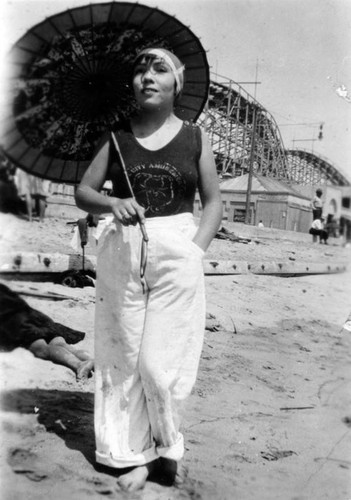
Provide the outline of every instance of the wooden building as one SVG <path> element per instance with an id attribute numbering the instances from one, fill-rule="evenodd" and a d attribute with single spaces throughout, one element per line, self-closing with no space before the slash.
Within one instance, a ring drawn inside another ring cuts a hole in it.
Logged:
<path id="1" fill-rule="evenodd" d="M 250 224 L 257 225 L 261 220 L 264 226 L 279 229 L 302 232 L 308 232 L 312 222 L 311 199 L 282 182 L 275 179 L 254 174 L 252 178 L 252 183 L 250 201 Z M 245 222 L 247 192 L 248 186 L 248 173 L 241 176 L 225 180 L 220 184 L 223 206 L 223 219 L 233 222 Z M 197 199 L 198 210 L 199 208 L 199 203 Z"/>

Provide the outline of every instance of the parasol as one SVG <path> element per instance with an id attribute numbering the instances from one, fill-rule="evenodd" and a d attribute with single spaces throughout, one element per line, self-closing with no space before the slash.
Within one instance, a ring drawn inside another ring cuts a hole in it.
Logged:
<path id="1" fill-rule="evenodd" d="M 10 50 L 7 63 L 8 72 L 5 83 L 6 91 L 6 105 L 1 114 L 0 131 L 0 144 L 6 156 L 16 165 L 31 174 L 58 182 L 73 184 L 78 183 L 91 160 L 99 140 L 106 130 L 113 130 L 121 120 L 128 118 L 136 107 L 129 87 L 131 64 L 139 50 L 152 46 L 159 46 L 172 50 L 186 66 L 184 90 L 175 110 L 176 114 L 183 120 L 195 121 L 202 111 L 207 99 L 209 80 L 209 71 L 206 54 L 199 40 L 190 29 L 175 18 L 156 8 L 151 8 L 137 3 L 113 2 L 86 5 L 54 15 L 29 30 Z"/>

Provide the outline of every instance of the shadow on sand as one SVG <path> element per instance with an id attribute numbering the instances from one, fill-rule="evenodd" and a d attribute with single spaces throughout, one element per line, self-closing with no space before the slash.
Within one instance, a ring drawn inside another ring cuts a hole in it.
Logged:
<path id="1" fill-rule="evenodd" d="M 93 420 L 94 404 L 94 397 L 93 393 L 71 391 L 34 389 L 22 389 L 13 391 L 3 392 L 1 398 L 1 410 L 7 412 L 14 412 L 22 414 L 33 414 L 38 413 L 38 423 L 43 425 L 47 432 L 52 432 L 62 438 L 69 449 L 80 451 L 84 456 L 88 462 L 95 466 L 95 459 L 94 452 L 95 448 L 94 437 L 94 424 Z"/>

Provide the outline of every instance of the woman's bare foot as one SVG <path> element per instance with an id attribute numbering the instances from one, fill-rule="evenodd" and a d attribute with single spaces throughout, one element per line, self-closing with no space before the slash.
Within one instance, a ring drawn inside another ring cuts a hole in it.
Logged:
<path id="1" fill-rule="evenodd" d="M 151 462 L 142 466 L 136 467 L 129 472 L 120 476 L 117 481 L 118 486 L 124 491 L 131 492 L 139 490 L 144 488 L 147 479 L 151 474 L 155 468 L 155 462 Z"/>
<path id="2" fill-rule="evenodd" d="M 181 486 L 185 481 L 188 474 L 188 469 L 183 463 L 161 457 L 159 460 L 159 467 L 161 475 L 162 480 L 167 484 L 177 486 Z"/>
<path id="3" fill-rule="evenodd" d="M 94 362 L 91 358 L 90 360 L 80 362 L 77 368 L 76 375 L 77 380 L 80 381 L 85 380 L 91 376 L 92 372 L 94 369 Z"/>

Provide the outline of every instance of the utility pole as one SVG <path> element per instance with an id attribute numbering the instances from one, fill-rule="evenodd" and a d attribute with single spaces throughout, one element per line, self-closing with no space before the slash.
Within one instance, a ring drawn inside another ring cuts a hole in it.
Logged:
<path id="1" fill-rule="evenodd" d="M 229 149 L 228 145 L 229 141 L 230 123 L 230 118 L 229 120 L 231 108 L 232 81 L 230 79 L 229 86 L 228 94 L 227 109 L 227 118 L 226 122 L 225 139 L 225 145 L 224 158 L 222 166 L 222 173 L 226 172 L 226 168 L 228 161 L 228 153 Z"/>
<path id="2" fill-rule="evenodd" d="M 255 142 L 256 128 L 257 114 L 257 110 L 254 106 L 253 111 L 252 139 L 251 142 L 250 151 L 249 166 L 248 181 L 246 198 L 245 219 L 245 224 L 250 224 L 251 220 L 250 219 L 250 210 L 251 192 L 252 188 L 253 166 L 254 160 Z"/>
<path id="3" fill-rule="evenodd" d="M 249 171 L 248 176 L 248 181 L 246 199 L 245 220 L 245 224 L 250 224 L 251 220 L 250 219 L 250 210 L 251 194 L 252 186 L 253 168 L 254 158 L 255 144 L 256 128 L 257 114 L 256 95 L 257 85 L 255 85 L 255 91 L 254 93 L 255 103 L 253 103 L 253 112 L 252 133 L 252 137 L 250 149 Z M 256 74 L 255 80 L 257 83 L 258 77 L 257 79 L 258 73 L 258 60 L 256 60 Z"/>

